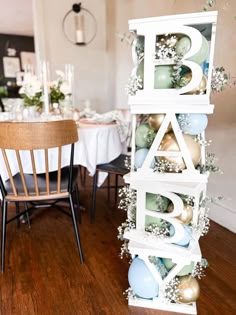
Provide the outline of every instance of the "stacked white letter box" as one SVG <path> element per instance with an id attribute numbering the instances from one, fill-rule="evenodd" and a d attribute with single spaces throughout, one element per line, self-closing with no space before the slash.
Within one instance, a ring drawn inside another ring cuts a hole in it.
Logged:
<path id="1" fill-rule="evenodd" d="M 134 91 L 129 94 L 128 101 L 131 109 L 133 129 L 132 136 L 131 171 L 125 177 L 125 181 L 136 194 L 136 203 L 135 226 L 124 231 L 124 239 L 128 240 L 128 248 L 134 262 L 137 257 L 143 261 L 159 288 L 157 295 L 148 297 L 141 293 L 137 292 L 135 286 L 139 276 L 138 267 L 131 276 L 129 280 L 133 295 L 129 295 L 129 305 L 192 314 L 197 314 L 196 302 L 199 292 L 192 293 L 190 289 L 200 291 L 196 286 L 185 284 L 185 289 L 180 286 L 173 286 L 174 294 L 179 295 L 179 299 L 166 298 L 166 288 L 174 278 L 181 281 L 180 271 L 186 266 L 192 264 L 192 268 L 203 260 L 199 246 L 199 239 L 202 233 L 206 208 L 203 202 L 206 196 L 208 173 L 204 171 L 206 143 L 203 118 L 213 113 L 214 105 L 210 104 L 211 78 L 212 74 L 217 12 L 203 12 L 199 13 L 129 20 L 129 29 L 136 36 L 132 48 L 132 57 L 134 64 L 132 75 L 139 83 Z M 147 198 L 160 198 L 168 203 L 168 207 L 164 210 L 158 208 L 154 209 L 147 206 Z M 153 260 L 153 256 L 166 267 L 166 274 L 162 275 Z M 157 234 L 147 228 L 150 222 L 159 229 Z M 183 275 L 185 279 L 193 277 L 191 270 Z M 171 267 L 167 268 L 164 263 L 167 259 L 171 263 Z M 191 211 L 184 212 L 187 206 L 191 207 Z M 148 143 L 145 148 L 141 141 Z M 191 217 L 187 221 L 184 214 Z M 140 279 L 140 287 L 142 283 L 146 279 Z M 195 117 L 201 121 L 194 121 Z M 164 233 L 164 226 L 168 232 Z M 142 54 L 137 50 L 141 48 Z"/>

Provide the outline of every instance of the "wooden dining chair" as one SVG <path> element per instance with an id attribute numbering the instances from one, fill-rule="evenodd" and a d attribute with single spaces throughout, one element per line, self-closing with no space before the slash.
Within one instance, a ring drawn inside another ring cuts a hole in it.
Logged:
<path id="1" fill-rule="evenodd" d="M 74 144 L 78 139 L 78 132 L 76 124 L 73 120 L 60 120 L 62 121 L 39 122 L 0 122 L 0 147 L 6 170 L 9 178 L 4 182 L 0 176 L 0 186 L 2 197 L 2 230 L 1 253 L 1 269 L 4 273 L 5 248 L 6 238 L 6 225 L 12 221 L 33 208 L 42 207 L 56 206 L 56 202 L 66 199 L 70 201 L 69 202 L 74 229 L 77 244 L 80 256 L 80 262 L 83 263 L 83 256 L 72 193 L 76 191 L 76 198 L 78 203 L 78 190 L 77 183 L 78 169 L 73 166 L 74 149 Z M 32 205 L 28 207 L 22 212 L 9 219 L 7 214 L 8 208 L 8 204 L 21 202 Z M 69 145 L 68 167 L 61 167 L 61 162 L 63 155 L 62 149 L 65 145 Z M 39 174 L 37 171 L 36 155 L 40 152 L 44 157 L 41 162 L 44 163 L 45 172 Z M 49 153 L 52 148 L 57 160 L 57 170 L 52 172 L 49 169 L 51 156 Z M 32 173 L 26 173 L 24 168 L 25 164 L 24 158 L 27 151 L 29 155 L 29 162 L 31 163 Z M 12 156 L 14 151 L 15 163 L 13 163 Z M 11 170 L 14 165 L 14 171 Z M 77 203 L 77 209 L 80 210 Z"/>

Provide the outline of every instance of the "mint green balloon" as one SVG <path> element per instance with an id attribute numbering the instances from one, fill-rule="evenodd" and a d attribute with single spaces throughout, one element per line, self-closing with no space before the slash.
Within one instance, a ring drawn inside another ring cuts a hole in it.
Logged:
<path id="1" fill-rule="evenodd" d="M 169 199 L 163 196 L 151 193 L 147 193 L 146 196 L 146 208 L 150 210 L 159 211 L 163 212 L 167 210 L 169 203 Z"/>
<path id="2" fill-rule="evenodd" d="M 162 258 L 162 261 L 168 271 L 170 271 L 175 265 L 175 263 L 173 263 L 172 259 L 168 258 Z"/>
<path id="3" fill-rule="evenodd" d="M 145 124 L 141 124 L 136 128 L 135 137 L 135 143 L 138 148 L 149 148 L 151 145 L 155 137 L 156 133 L 149 125 L 148 123 L 143 123 Z"/>
<path id="4" fill-rule="evenodd" d="M 147 227 L 151 224 L 155 224 L 160 227 L 162 226 L 162 220 L 159 218 L 154 217 L 147 215 L 145 217 L 145 227 Z"/>
<path id="5" fill-rule="evenodd" d="M 179 276 L 183 276 L 191 273 L 194 267 L 194 262 L 189 263 L 191 264 L 185 266 L 181 269 L 177 275 Z M 168 271 L 169 271 L 177 264 L 173 263 L 172 259 L 168 258 L 162 258 L 162 261 Z"/>
<path id="6" fill-rule="evenodd" d="M 184 36 L 178 40 L 176 44 L 176 51 L 177 55 L 184 55 L 190 50 L 191 46 L 191 41 L 189 37 L 188 36 Z"/>
<path id="7" fill-rule="evenodd" d="M 202 45 L 199 51 L 195 55 L 188 59 L 189 60 L 195 62 L 200 65 L 206 60 L 209 54 L 209 45 L 207 40 L 203 35 L 202 38 Z"/>
<path id="8" fill-rule="evenodd" d="M 191 273 L 194 267 L 194 262 L 191 262 L 190 264 L 183 267 L 177 275 L 180 276 L 182 276 L 187 275 Z"/>
<path id="9" fill-rule="evenodd" d="M 193 56 L 187 59 L 194 62 L 200 65 L 201 64 L 207 59 L 209 52 L 209 45 L 207 40 L 203 35 L 202 38 L 202 44 L 200 50 Z M 179 39 L 176 45 L 176 51 L 177 55 L 185 54 L 190 50 L 191 46 L 191 41 L 189 37 L 187 36 L 183 36 L 183 37 Z"/>
<path id="10" fill-rule="evenodd" d="M 173 70 L 172 66 L 169 66 L 165 65 L 163 66 L 157 66 L 155 67 L 154 82 L 154 88 L 157 89 L 168 89 L 173 87 L 173 78 L 172 74 Z"/>

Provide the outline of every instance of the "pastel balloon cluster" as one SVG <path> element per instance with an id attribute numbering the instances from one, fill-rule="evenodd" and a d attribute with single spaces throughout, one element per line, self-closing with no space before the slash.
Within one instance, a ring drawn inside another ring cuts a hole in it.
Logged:
<path id="1" fill-rule="evenodd" d="M 138 257 L 136 257 L 132 262 L 129 268 L 128 274 L 128 278 L 129 284 L 131 288 L 136 296 L 145 299 L 152 299 L 158 297 L 159 293 L 159 285 L 157 281 L 143 260 Z M 181 269 L 177 275 L 179 281 L 178 286 L 178 290 L 179 302 L 188 304 L 196 301 L 200 294 L 200 288 L 198 282 L 191 274 L 194 267 L 194 263 L 192 261 L 190 264 L 185 266 Z M 162 278 L 166 276 L 171 269 L 175 266 L 171 259 L 167 258 L 162 258 L 156 257 L 156 262 L 155 266 L 157 270 Z"/>

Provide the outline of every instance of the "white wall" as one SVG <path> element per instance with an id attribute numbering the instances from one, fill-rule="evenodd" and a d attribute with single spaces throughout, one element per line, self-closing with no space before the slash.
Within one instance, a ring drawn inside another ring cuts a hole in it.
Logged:
<path id="1" fill-rule="evenodd" d="M 88 99 L 91 101 L 93 107 L 100 111 L 104 111 L 110 108 L 111 104 L 108 103 L 108 97 L 107 70 L 108 64 L 106 42 L 106 9 L 105 0 L 93 1 L 95 0 L 86 0 L 82 2 L 82 6 L 92 12 L 96 17 L 98 28 L 96 37 L 93 42 L 86 46 L 77 46 L 70 43 L 63 34 L 62 27 L 62 22 L 65 15 L 72 7 L 74 1 L 61 0 L 60 3 L 56 0 L 34 0 L 35 8 L 35 27 L 36 47 L 39 59 L 49 61 L 56 69 L 67 63 L 74 64 L 75 70 L 76 94 L 76 102 L 79 107 L 83 107 L 83 100 Z"/>

